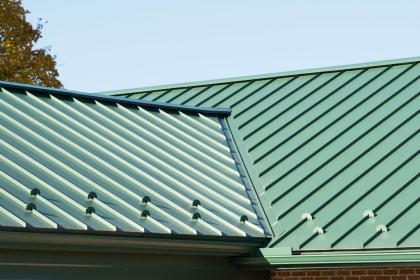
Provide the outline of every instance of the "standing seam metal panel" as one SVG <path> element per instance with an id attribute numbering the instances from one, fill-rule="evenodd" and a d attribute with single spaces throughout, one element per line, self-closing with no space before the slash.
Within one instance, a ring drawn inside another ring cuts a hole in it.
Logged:
<path id="1" fill-rule="evenodd" d="M 420 126 L 418 112 L 420 103 L 418 98 L 420 70 L 418 59 L 413 61 L 363 66 L 326 72 L 304 73 L 280 77 L 264 77 L 260 79 L 223 81 L 217 84 L 219 90 L 208 95 L 207 91 L 216 85 L 202 83 L 200 93 L 182 104 L 194 106 L 231 107 L 233 112 L 228 121 L 250 174 L 252 180 L 275 234 L 271 247 L 292 245 L 295 249 L 308 250 L 411 247 L 420 245 L 418 219 L 414 219 L 420 193 L 417 177 L 420 171 L 419 142 L 416 134 Z M 383 218 L 399 211 L 392 207 L 393 201 L 403 208 L 392 223 Z M 399 161 L 384 159 L 382 163 L 372 163 L 390 152 Z M 164 94 L 156 97 L 157 102 L 164 96 L 171 96 L 176 89 L 166 88 Z M 358 179 L 346 190 L 345 183 Z M 365 218 L 363 213 L 374 213 L 372 218 Z M 185 85 L 182 90 L 193 89 L 194 85 Z M 181 99 L 181 94 L 171 101 L 175 104 Z M 372 236 L 370 240 L 361 240 L 359 236 Z M 142 94 L 140 89 L 135 97 L 142 100 Z M 403 200 L 404 195 L 412 196 L 413 200 Z M 403 182 L 393 184 L 389 183 L 399 179 Z M 151 89 L 146 96 L 155 96 Z M 394 151 L 395 144 L 403 145 Z M 359 173 L 367 176 L 356 179 Z M 325 197 L 324 193 L 337 194 Z M 378 205 L 384 201 L 384 205 L 377 209 Z M 366 192 L 372 189 L 372 195 Z"/>

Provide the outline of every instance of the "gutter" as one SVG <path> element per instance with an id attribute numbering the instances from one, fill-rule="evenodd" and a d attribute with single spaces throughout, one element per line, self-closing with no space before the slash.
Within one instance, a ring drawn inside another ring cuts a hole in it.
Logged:
<path id="1" fill-rule="evenodd" d="M 234 261 L 237 266 L 256 269 L 277 269 L 312 268 L 330 268 L 348 266 L 367 266 L 371 265 L 380 266 L 388 266 L 391 264 L 394 266 L 411 264 L 420 266 L 420 249 L 405 249 L 382 251 L 368 251 L 346 252 L 333 252 L 303 253 L 296 255 L 292 253 L 291 248 L 268 248 L 260 250 L 262 256 L 258 257 L 239 258 Z"/>
<path id="2" fill-rule="evenodd" d="M 62 229 L 9 228 L 0 227 L 0 253 L 2 249 L 27 250 L 89 252 L 137 253 L 152 254 L 175 254 L 221 256 L 248 256 L 260 248 L 266 246 L 271 238 L 259 237 L 212 236 L 196 235 L 144 233 L 113 232 L 68 230 Z"/>

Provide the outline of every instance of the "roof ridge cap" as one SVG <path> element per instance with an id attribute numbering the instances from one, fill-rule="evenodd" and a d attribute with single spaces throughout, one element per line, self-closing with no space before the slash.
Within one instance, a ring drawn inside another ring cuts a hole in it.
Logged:
<path id="1" fill-rule="evenodd" d="M 301 75 L 306 75 L 324 72 L 328 72 L 358 69 L 370 67 L 377 67 L 420 62 L 420 55 L 415 57 L 411 57 L 399 59 L 394 59 L 374 61 L 362 63 L 348 64 L 334 66 L 310 68 L 299 70 L 295 70 L 272 73 L 257 75 L 242 76 L 236 77 L 218 79 L 206 80 L 182 83 L 177 83 L 143 87 L 127 89 L 106 91 L 99 92 L 97 93 L 109 96 L 114 96 L 144 92 L 162 90 L 175 89 L 191 87 L 197 87 L 201 86 L 223 84 L 237 82 L 243 82 L 262 79 L 266 79 L 283 77 Z"/>
<path id="2" fill-rule="evenodd" d="M 118 103 L 119 104 L 133 106 L 137 106 L 149 108 L 169 110 L 197 113 L 201 113 L 207 115 L 218 115 L 222 116 L 231 114 L 231 108 L 215 108 L 199 107 L 183 105 L 179 105 L 167 103 L 132 99 L 118 96 L 109 96 L 96 93 L 87 93 L 62 89 L 51 88 L 19 83 L 0 81 L 0 88 L 16 90 L 35 92 L 41 94 L 52 94 L 57 96 L 61 96 L 94 100 L 98 101 Z"/>

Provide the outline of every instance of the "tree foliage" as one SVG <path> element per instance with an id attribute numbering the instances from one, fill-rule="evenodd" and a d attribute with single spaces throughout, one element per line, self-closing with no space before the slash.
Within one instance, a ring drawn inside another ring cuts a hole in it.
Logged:
<path id="1" fill-rule="evenodd" d="M 27 22 L 26 15 L 30 12 L 23 8 L 21 0 L 0 0 L 0 80 L 12 82 L 17 82 L 42 86 L 61 88 L 62 84 L 58 79 L 59 74 L 56 68 L 55 56 L 51 56 L 49 48 L 36 48 L 35 45 L 42 36 L 41 31 L 43 26 L 39 20 L 38 24 L 34 26 Z"/>

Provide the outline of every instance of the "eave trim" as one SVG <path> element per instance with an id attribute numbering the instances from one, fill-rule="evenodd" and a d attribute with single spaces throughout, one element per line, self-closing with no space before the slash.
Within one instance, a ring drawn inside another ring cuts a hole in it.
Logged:
<path id="1" fill-rule="evenodd" d="M 387 251 L 365 252 L 312 254 L 308 254 L 284 256 L 264 255 L 262 257 L 248 258 L 240 258 L 236 260 L 236 264 L 240 266 L 264 268 L 299 268 L 303 267 L 308 268 L 319 268 L 345 266 L 358 265 L 364 265 L 399 264 L 420 264 L 420 250 L 416 249 L 415 250 L 395 251 Z"/>
<path id="2" fill-rule="evenodd" d="M 165 253 L 207 255 L 242 256 L 248 255 L 257 249 L 264 246 L 269 242 L 269 238 L 248 237 L 215 236 L 193 235 L 177 235 L 146 233 L 102 232 L 85 232 L 74 230 L 68 230 L 60 229 L 56 230 L 40 229 L 29 229 L 7 228 L 2 227 L 0 230 L 0 249 L 10 249 L 25 250 L 29 249 L 44 250 L 57 250 L 64 251 L 89 252 L 148 253 Z"/>

